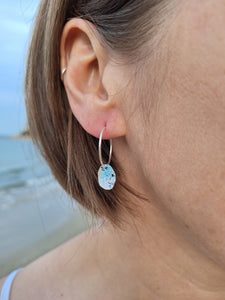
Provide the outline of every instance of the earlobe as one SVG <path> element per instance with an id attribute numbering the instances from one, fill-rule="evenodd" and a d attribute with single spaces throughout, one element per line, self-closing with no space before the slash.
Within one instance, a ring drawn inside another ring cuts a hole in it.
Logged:
<path id="1" fill-rule="evenodd" d="M 107 56 L 96 35 L 93 31 L 93 25 L 87 21 L 80 19 L 72 19 L 66 24 L 62 34 L 60 51 L 61 53 L 61 70 L 66 67 L 66 72 L 63 76 L 63 80 L 71 109 L 73 113 L 84 129 L 90 134 L 98 138 L 103 128 L 106 127 L 104 134 L 103 139 L 110 139 L 121 136 L 125 134 L 125 125 L 123 115 L 120 108 L 110 96 L 103 83 L 103 76 L 108 64 Z"/>

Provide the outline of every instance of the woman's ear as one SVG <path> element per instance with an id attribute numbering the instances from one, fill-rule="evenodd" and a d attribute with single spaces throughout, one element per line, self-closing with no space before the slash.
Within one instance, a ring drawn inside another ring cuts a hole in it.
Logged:
<path id="1" fill-rule="evenodd" d="M 116 93 L 117 88 L 118 78 L 114 81 L 115 71 L 105 50 L 101 45 L 99 35 L 95 31 L 94 27 L 90 22 L 78 18 L 74 18 L 67 22 L 62 33 L 60 49 L 61 59 L 61 70 L 66 67 L 66 71 L 63 76 L 63 81 L 71 109 L 73 113 L 83 128 L 90 134 L 98 138 L 103 128 L 106 127 L 104 131 L 103 139 L 110 139 L 126 135 L 126 125 L 119 98 L 122 96 Z"/>

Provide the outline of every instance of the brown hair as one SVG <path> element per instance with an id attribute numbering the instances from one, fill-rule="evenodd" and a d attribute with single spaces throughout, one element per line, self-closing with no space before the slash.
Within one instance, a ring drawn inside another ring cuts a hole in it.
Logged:
<path id="1" fill-rule="evenodd" d="M 68 102 L 64 87 L 60 79 L 60 41 L 64 25 L 69 18 L 80 17 L 92 22 L 102 37 L 106 47 L 131 59 L 139 56 L 139 51 L 147 40 L 153 39 L 156 35 L 160 26 L 165 18 L 165 10 L 171 0 L 58 0 L 42 0 L 38 12 L 28 57 L 25 85 L 26 104 L 29 126 L 32 138 L 34 142 L 49 165 L 55 177 L 67 193 L 95 216 L 107 218 L 113 225 L 118 226 L 122 225 L 122 220 L 118 218 L 118 211 L 125 210 L 135 217 L 136 212 L 135 207 L 126 196 L 128 191 L 142 199 L 147 200 L 123 182 L 123 172 L 113 156 L 111 164 L 117 174 L 117 181 L 113 190 L 105 191 L 99 187 L 97 179 L 97 172 L 100 166 L 98 155 L 98 139 L 88 134 L 80 125 L 72 113 Z M 109 151 L 109 141 L 103 141 L 102 150 L 103 159 L 107 162 Z"/>

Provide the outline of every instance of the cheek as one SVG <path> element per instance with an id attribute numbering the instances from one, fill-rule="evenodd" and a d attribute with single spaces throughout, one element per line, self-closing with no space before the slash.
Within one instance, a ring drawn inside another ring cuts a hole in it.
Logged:
<path id="1" fill-rule="evenodd" d="M 176 33 L 176 37 L 179 41 L 173 53 L 170 53 L 171 59 L 166 81 L 160 94 L 160 99 L 154 129 L 154 133 L 151 139 L 155 141 L 153 145 L 151 168 L 144 167 L 163 204 L 183 225 L 188 227 L 195 238 L 212 255 L 225 265 L 225 61 L 224 57 L 225 39 L 215 39 L 214 28 L 206 28 L 201 30 L 207 30 L 209 35 L 205 37 L 201 31 L 194 31 L 191 27 L 188 35 L 187 31 L 188 27 L 183 16 L 183 25 Z M 149 160 L 146 153 L 144 158 Z"/>

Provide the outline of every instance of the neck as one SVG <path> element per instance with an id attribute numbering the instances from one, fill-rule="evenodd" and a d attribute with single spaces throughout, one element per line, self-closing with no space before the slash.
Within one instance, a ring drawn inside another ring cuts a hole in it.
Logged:
<path id="1" fill-rule="evenodd" d="M 106 258 L 104 268 L 108 268 L 113 271 L 114 276 L 122 283 L 122 288 L 127 292 L 129 290 L 133 296 L 135 292 L 138 299 L 171 299 L 175 300 L 191 299 L 202 300 L 211 299 L 218 300 L 225 299 L 225 270 L 208 257 L 191 239 L 182 227 L 175 222 L 171 216 L 151 205 L 151 207 L 147 207 L 142 211 L 149 212 L 143 217 L 142 222 L 127 223 L 126 228 L 122 231 L 116 230 L 107 222 L 98 229 L 103 233 L 104 231 L 103 245 L 97 249 L 101 250 L 100 256 L 104 252 Z M 126 278 L 126 284 L 121 278 Z M 121 276 L 120 281 L 118 276 Z"/>

